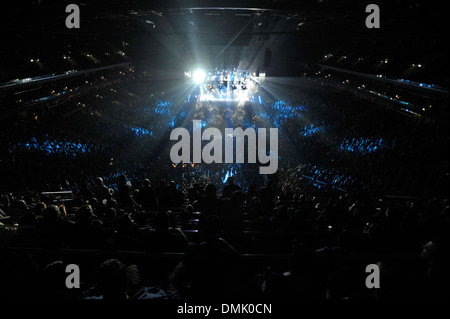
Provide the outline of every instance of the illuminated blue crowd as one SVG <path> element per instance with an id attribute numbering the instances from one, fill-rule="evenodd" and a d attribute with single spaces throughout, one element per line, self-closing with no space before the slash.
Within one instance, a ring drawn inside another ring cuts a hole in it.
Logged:
<path id="1" fill-rule="evenodd" d="M 130 129 L 136 136 L 137 137 L 143 137 L 147 136 L 152 135 L 152 132 L 147 129 L 139 127 L 131 127 Z"/>
<path id="2" fill-rule="evenodd" d="M 282 121 L 288 119 L 298 116 L 300 112 L 304 112 L 306 109 L 306 107 L 302 105 L 298 105 L 292 104 L 284 100 L 278 100 L 270 107 L 273 111 L 273 117 L 278 119 Z"/>
<path id="3" fill-rule="evenodd" d="M 76 140 L 72 141 L 56 139 L 48 139 L 50 138 L 38 139 L 34 137 L 28 140 L 23 142 L 19 142 L 13 145 L 9 150 L 10 154 L 18 151 L 33 152 L 43 152 L 48 155 L 65 155 L 75 157 L 81 154 L 93 153 L 101 150 L 103 148 L 99 145 L 90 143 L 81 142 Z"/>
<path id="4" fill-rule="evenodd" d="M 346 139 L 341 143 L 340 148 L 341 150 L 355 153 L 359 155 L 364 155 L 372 153 L 380 150 L 391 149 L 395 148 L 395 143 L 388 143 L 385 139 L 381 138 L 365 138 L 359 137 L 361 138 L 356 138 Z"/>
<path id="5" fill-rule="evenodd" d="M 314 165 L 315 169 L 303 170 L 302 178 L 316 189 L 345 191 L 356 188 L 367 188 L 372 182 L 383 183 L 377 177 L 394 179 L 401 185 L 406 179 L 392 177 L 398 172 L 395 156 L 399 155 L 398 149 L 408 150 L 407 135 L 399 136 L 389 134 L 388 128 L 382 128 L 369 116 L 363 120 L 360 105 L 348 110 L 338 106 L 349 101 L 347 97 L 337 100 L 319 90 L 312 90 L 308 83 L 304 90 L 299 90 L 295 101 L 279 100 L 266 94 L 257 98 L 253 102 L 201 101 L 187 96 L 164 94 L 165 88 L 156 89 L 146 85 L 139 86 L 134 82 L 116 89 L 125 90 L 119 100 L 116 95 L 109 96 L 86 110 L 86 119 L 78 121 L 77 125 L 95 139 L 72 137 L 68 134 L 58 136 L 57 132 L 50 137 L 38 132 L 14 136 L 6 149 L 10 155 L 22 152 L 29 158 L 36 153 L 40 162 L 46 156 L 70 158 L 76 160 L 69 165 L 59 164 L 71 173 L 66 176 L 72 179 L 73 185 L 77 187 L 87 180 L 92 184 L 95 177 L 100 176 L 110 185 L 116 183 L 115 178 L 124 172 L 131 179 L 140 180 L 144 175 L 156 182 L 161 174 L 174 180 L 183 175 L 183 182 L 176 183 L 184 188 L 188 187 L 186 180 L 194 181 L 196 177 L 222 184 L 231 175 L 244 188 L 248 187 L 257 171 L 251 165 L 245 164 L 239 167 L 227 167 L 223 164 L 199 165 L 189 168 L 172 167 L 168 152 L 173 145 L 168 138 L 172 128 L 183 126 L 192 132 L 192 120 L 202 120 L 202 129 L 215 126 L 221 130 L 227 127 L 279 128 L 279 170 L 276 175 L 288 179 L 289 170 L 305 164 Z M 42 168 L 33 170 L 31 166 L 29 174 L 44 174 Z M 374 179 L 373 174 L 378 170 L 383 172 Z M 265 179 L 259 179 L 258 183 L 265 183 Z M 83 168 L 79 165 L 93 165 Z M 55 180 L 62 177 L 52 176 Z M 83 163 L 77 161 L 83 157 Z"/>

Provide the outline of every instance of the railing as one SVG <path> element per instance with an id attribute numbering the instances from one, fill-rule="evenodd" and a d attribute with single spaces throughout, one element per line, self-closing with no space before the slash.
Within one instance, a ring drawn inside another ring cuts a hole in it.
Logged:
<path id="1" fill-rule="evenodd" d="M 74 256 L 78 255 L 87 256 L 91 255 L 102 256 L 130 257 L 141 257 L 163 259 L 175 259 L 180 260 L 185 256 L 185 252 L 161 252 L 127 251 L 123 250 L 117 251 L 81 249 L 53 249 L 29 247 L 8 247 L 7 251 L 55 255 L 70 255 Z M 400 253 L 371 254 L 333 254 L 332 256 L 317 254 L 316 258 L 320 260 L 326 260 L 330 258 L 346 260 L 381 260 L 385 261 L 390 260 L 415 260 L 419 258 L 419 254 L 407 254 L 399 252 Z M 289 254 L 274 254 L 252 253 L 240 253 L 239 255 L 242 260 L 270 260 L 283 261 L 289 259 Z"/>
<path id="2" fill-rule="evenodd" d="M 120 67 L 130 67 L 132 62 L 126 62 L 124 63 L 116 64 L 100 67 L 82 70 L 72 70 L 66 71 L 60 74 L 56 74 L 41 76 L 31 78 L 21 79 L 12 80 L 8 82 L 0 84 L 0 91 L 6 89 L 15 88 L 13 87 L 35 84 L 39 83 L 50 82 L 75 76 L 84 75 L 94 72 Z"/>

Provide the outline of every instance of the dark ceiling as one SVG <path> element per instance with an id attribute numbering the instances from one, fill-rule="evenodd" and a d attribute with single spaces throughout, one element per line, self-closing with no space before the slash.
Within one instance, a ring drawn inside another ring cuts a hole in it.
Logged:
<path id="1" fill-rule="evenodd" d="M 82 26 L 79 32 L 102 32 L 126 25 L 132 28 L 146 21 L 156 22 L 153 32 L 186 32 L 195 30 L 184 30 L 189 19 L 201 17 L 205 20 L 209 17 L 222 24 L 224 28 L 206 30 L 200 27 L 195 32 L 215 32 L 222 33 L 233 32 L 232 26 L 246 17 L 262 16 L 270 22 L 277 18 L 285 22 L 281 28 L 257 30 L 261 32 L 300 32 L 311 29 L 306 27 L 314 25 L 315 32 L 325 31 L 340 34 L 351 32 L 357 34 L 364 33 L 365 7 L 371 3 L 379 4 L 381 13 L 382 27 L 379 33 L 396 35 L 409 33 L 434 31 L 444 35 L 435 28 L 445 27 L 445 9 L 432 1 L 416 0 L 367 1 L 359 0 L 304 0 L 300 1 L 278 0 L 241 0 L 237 1 L 211 0 L 196 1 L 188 0 L 166 0 L 162 1 L 126 0 L 122 1 L 106 0 L 87 0 L 80 2 Z M 41 31 L 50 28 L 55 32 L 63 32 L 65 17 L 65 6 L 74 1 L 54 0 L 18 0 L 9 4 L 10 10 L 4 10 L 7 25 L 14 26 L 13 30 L 31 28 Z M 167 29 L 168 25 L 162 21 L 171 22 L 172 29 Z M 114 28 L 102 29 L 107 26 Z M 300 23 L 302 28 L 296 28 Z"/>
<path id="2" fill-rule="evenodd" d="M 403 56 L 411 61 L 436 58 L 440 59 L 449 52 L 445 45 L 448 35 L 445 26 L 447 21 L 445 8 L 436 5 L 431 1 L 416 0 L 412 1 L 396 0 L 389 1 L 311 0 L 296 1 L 282 0 L 251 0 L 229 1 L 209 0 L 201 1 L 177 0 L 152 1 L 132 0 L 128 1 L 86 0 L 79 3 L 81 14 L 81 29 L 69 29 L 65 28 L 65 6 L 74 1 L 41 0 L 13 1 L 2 22 L 5 26 L 3 38 L 13 46 L 24 45 L 17 42 L 28 42 L 35 46 L 46 42 L 48 37 L 64 39 L 69 43 L 74 39 L 86 37 L 105 40 L 114 43 L 127 43 L 127 54 L 134 60 L 150 59 L 163 65 L 179 63 L 180 68 L 194 63 L 223 64 L 244 63 L 246 67 L 256 64 L 262 64 L 261 52 L 271 49 L 272 59 L 279 70 L 288 70 L 302 62 L 318 62 L 326 53 L 362 54 L 366 51 L 379 51 L 384 57 Z M 371 2 L 380 6 L 381 29 L 368 29 L 365 25 L 366 16 L 365 7 Z"/>

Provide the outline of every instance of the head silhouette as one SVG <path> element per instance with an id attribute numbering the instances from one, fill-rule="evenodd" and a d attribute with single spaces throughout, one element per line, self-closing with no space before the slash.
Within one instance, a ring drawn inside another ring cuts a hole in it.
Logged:
<path id="1" fill-rule="evenodd" d="M 120 261 L 116 259 L 109 259 L 101 264 L 98 273 L 98 287 L 103 296 L 104 299 L 127 299 L 126 289 L 127 287 L 127 269 L 125 265 Z"/>

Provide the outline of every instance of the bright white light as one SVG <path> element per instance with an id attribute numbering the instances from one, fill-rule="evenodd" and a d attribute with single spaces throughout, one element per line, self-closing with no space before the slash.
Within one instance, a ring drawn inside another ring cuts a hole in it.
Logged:
<path id="1" fill-rule="evenodd" d="M 205 72 L 201 70 L 197 70 L 193 72 L 193 79 L 195 83 L 202 83 L 204 80 L 206 76 Z"/>

